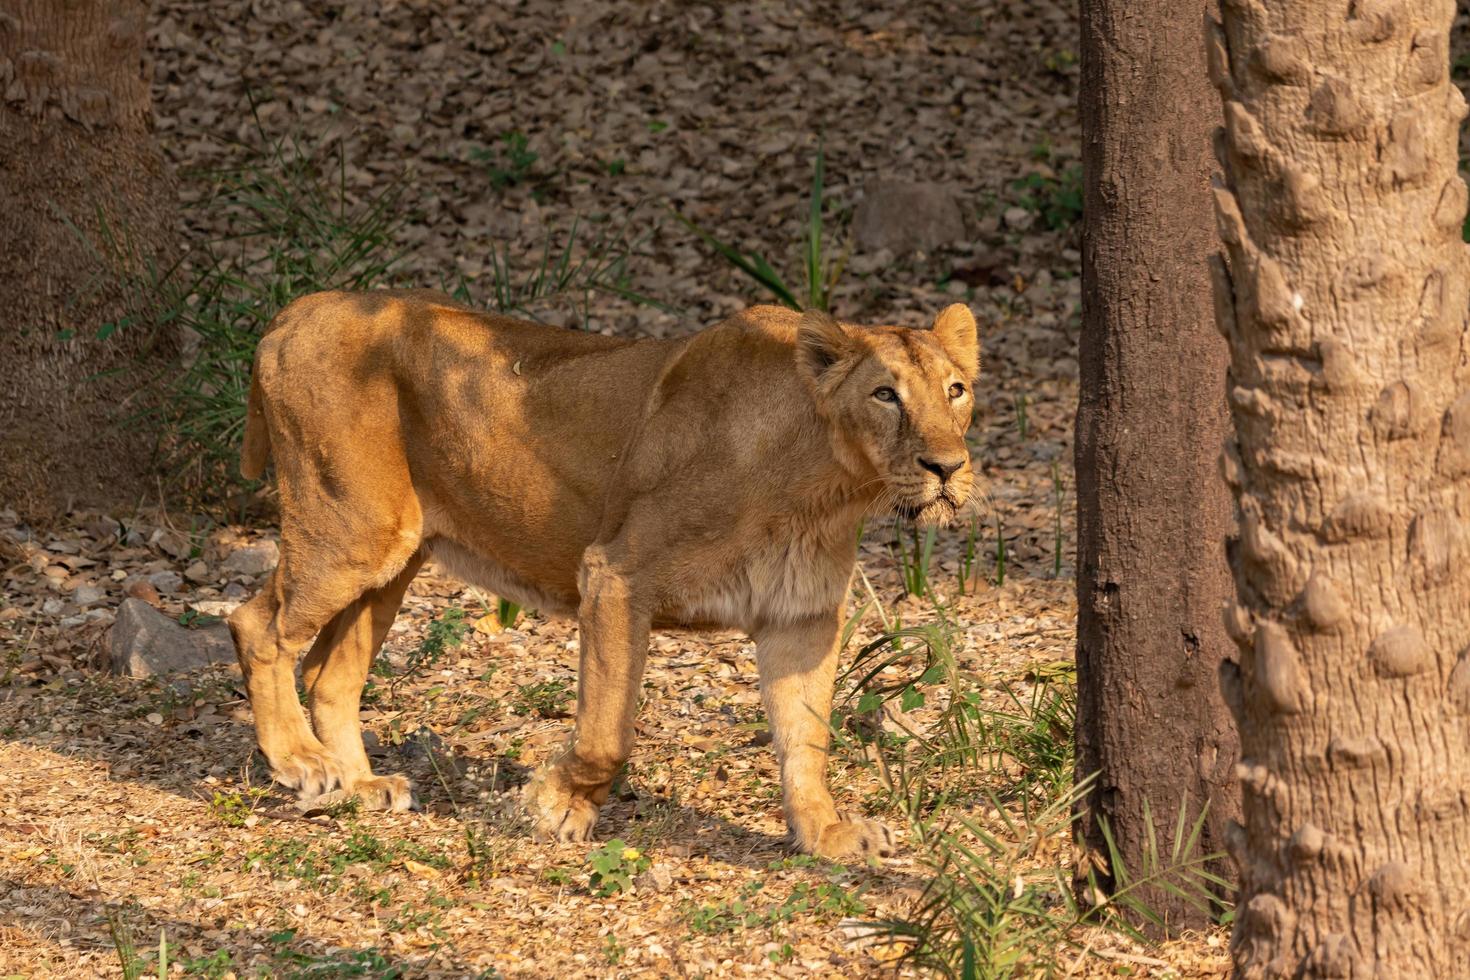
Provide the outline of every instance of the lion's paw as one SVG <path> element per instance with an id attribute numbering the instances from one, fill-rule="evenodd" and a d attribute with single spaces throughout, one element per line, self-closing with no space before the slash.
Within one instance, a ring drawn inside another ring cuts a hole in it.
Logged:
<path id="1" fill-rule="evenodd" d="M 599 806 L 585 797 L 573 793 L 559 786 L 554 769 L 536 775 L 523 792 L 522 805 L 532 825 L 532 833 L 537 839 L 561 842 L 576 842 L 589 840 L 599 815 Z"/>
<path id="2" fill-rule="evenodd" d="M 891 830 L 880 822 L 864 818 L 843 818 L 823 828 L 811 852 L 821 857 L 840 862 L 855 859 L 864 860 L 873 857 L 890 857 L 896 852 L 895 838 Z"/>
<path id="3" fill-rule="evenodd" d="M 413 793 L 410 780 L 403 775 L 373 776 L 355 782 L 347 792 L 359 799 L 364 808 L 371 810 L 405 811 L 417 809 L 417 801 Z"/>
<path id="4" fill-rule="evenodd" d="M 404 811 L 418 809 L 418 804 L 408 779 L 400 775 L 360 779 L 349 787 L 337 789 L 312 798 L 300 800 L 296 805 L 297 810 L 307 814 L 325 812 L 336 806 L 354 801 L 367 810 Z"/>
<path id="5" fill-rule="evenodd" d="M 311 800 L 328 793 L 344 783 L 343 774 L 338 761 L 324 748 L 304 746 L 288 752 L 276 754 L 267 753 L 273 779 L 282 786 L 295 791 L 301 800 Z"/>

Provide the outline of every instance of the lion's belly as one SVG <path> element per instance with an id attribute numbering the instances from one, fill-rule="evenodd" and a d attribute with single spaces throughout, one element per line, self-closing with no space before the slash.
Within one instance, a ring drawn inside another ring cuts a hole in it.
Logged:
<path id="1" fill-rule="evenodd" d="M 543 581 L 532 581 L 493 559 L 446 537 L 438 536 L 426 541 L 432 559 L 452 576 L 500 597 L 509 599 L 529 609 L 552 615 L 576 615 L 578 598 L 574 582 L 568 590 L 565 576 L 549 576 Z"/>

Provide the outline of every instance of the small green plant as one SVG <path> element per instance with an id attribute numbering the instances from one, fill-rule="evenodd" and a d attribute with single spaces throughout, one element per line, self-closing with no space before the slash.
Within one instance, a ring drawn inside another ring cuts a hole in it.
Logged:
<path id="1" fill-rule="evenodd" d="M 896 795 L 910 823 L 910 836 L 932 875 L 920 900 L 903 918 L 873 923 L 874 930 L 907 943 L 907 959 L 924 972 L 951 978 L 1001 978 L 1056 975 L 1066 954 L 1082 948 L 1078 936 L 1085 928 L 1098 926 L 1137 941 L 1146 941 L 1136 922 L 1163 923 L 1142 898 L 1150 889 L 1162 889 L 1211 912 L 1219 909 L 1212 892 L 1226 884 L 1206 868 L 1220 856 L 1199 852 L 1204 813 L 1191 823 L 1182 807 L 1168 853 L 1160 850 L 1152 833 L 1140 872 L 1120 871 L 1124 862 L 1105 829 L 1115 887 L 1105 894 L 1089 870 L 1089 892 L 1098 903 L 1087 907 L 1074 899 L 1071 862 L 1037 863 L 1033 857 L 1044 842 L 1066 834 L 1074 825 L 1089 784 L 1085 780 L 1041 808 L 1015 817 L 997 800 L 991 803 L 1000 825 L 993 830 L 966 816 L 955 816 L 945 829 L 928 817 L 934 806 L 922 784 L 898 773 Z"/>
<path id="2" fill-rule="evenodd" d="M 901 521 L 895 528 L 895 542 L 898 552 L 897 558 L 904 589 L 906 595 L 924 596 L 930 594 L 929 574 L 934 549 L 937 539 L 937 529 L 932 526 L 921 528 L 914 526 L 906 527 Z M 907 530 L 911 541 L 911 547 L 905 547 L 905 530 Z"/>
<path id="3" fill-rule="evenodd" d="M 530 149 L 529 138 L 517 129 L 501 134 L 498 146 L 477 148 L 470 153 L 471 158 L 484 166 L 492 187 L 498 191 L 525 183 L 530 179 L 532 169 L 538 160 L 540 155 Z"/>
<path id="4" fill-rule="evenodd" d="M 976 565 L 978 530 L 978 518 L 972 517 L 969 523 L 959 561 L 957 575 L 957 590 L 961 595 L 965 594 L 973 576 Z"/>
<path id="5" fill-rule="evenodd" d="M 999 587 L 1004 586 L 1007 562 L 1007 552 L 1005 539 L 1002 530 L 1000 515 L 998 510 L 995 514 L 995 530 L 996 534 L 994 554 L 995 564 L 995 584 Z"/>
<path id="6" fill-rule="evenodd" d="M 407 215 L 399 208 L 402 185 L 394 181 L 378 194 L 360 201 L 346 190 L 346 161 L 339 144 L 334 153 L 294 140 L 271 140 L 260 130 L 264 149 L 250 154 L 240 166 L 213 174 L 213 192 L 195 205 L 229 226 L 220 239 L 202 243 L 190 251 L 187 265 L 130 276 L 121 285 L 133 299 L 124 321 L 104 325 L 99 334 L 146 325 L 164 326 L 193 339 L 179 367 L 155 380 L 162 396 L 157 407 L 131 421 L 163 430 L 163 451 L 183 490 L 209 498 L 239 487 L 238 451 L 256 342 L 273 316 L 289 301 L 308 292 L 329 289 L 360 289 L 393 284 L 399 254 L 393 243 Z"/>
<path id="7" fill-rule="evenodd" d="M 1038 215 L 1049 230 L 1058 231 L 1069 229 L 1080 221 L 1083 213 L 1082 172 L 1080 166 L 1073 165 L 1065 168 L 1055 175 L 1032 172 L 1012 182 L 1012 189 L 1018 192 L 1017 205 Z"/>
<path id="8" fill-rule="evenodd" d="M 515 626 L 522 612 L 522 606 L 510 600 L 500 596 L 497 604 L 496 615 L 498 624 L 505 629 L 509 629 Z"/>
<path id="9" fill-rule="evenodd" d="M 758 879 L 744 884 L 736 898 L 724 902 L 693 907 L 686 912 L 686 923 L 692 932 L 705 935 L 723 934 L 756 927 L 773 928 L 788 925 L 798 917 L 828 921 L 865 914 L 866 906 L 858 892 L 849 891 L 836 880 L 814 883 L 799 880 L 783 900 L 762 905 L 756 901 L 766 887 L 766 881 Z M 792 863 L 788 860 L 772 862 L 768 870 L 781 871 L 810 865 Z M 841 866 L 831 866 L 834 877 L 847 873 Z"/>
<path id="10" fill-rule="evenodd" d="M 618 965 L 626 955 L 627 949 L 619 940 L 616 933 L 609 931 L 604 938 L 603 951 L 604 958 L 609 965 L 614 966 Z"/>
<path id="11" fill-rule="evenodd" d="M 1043 58 L 1043 65 L 1050 72 L 1061 75 L 1066 74 L 1068 70 L 1077 64 L 1079 59 L 1076 53 L 1067 48 L 1049 50 Z"/>
<path id="12" fill-rule="evenodd" d="M 590 853 L 586 860 L 590 867 L 589 884 L 595 895 L 608 897 L 621 892 L 632 891 L 633 879 L 651 866 L 651 861 L 643 852 L 619 839 L 613 839 L 601 848 Z"/>
<path id="13" fill-rule="evenodd" d="M 125 980 L 138 980 L 143 974 L 144 962 L 138 957 L 128 916 L 138 911 L 136 904 L 123 909 L 107 904 L 104 912 L 112 944 L 119 961 L 122 974 Z"/>
<path id="14" fill-rule="evenodd" d="M 573 869 L 563 866 L 552 866 L 545 869 L 541 876 L 549 883 L 561 887 L 567 887 L 573 883 L 575 876 Z"/>
<path id="15" fill-rule="evenodd" d="M 512 713 L 518 716 L 526 716 L 534 714 L 543 718 L 558 718 L 566 716 L 565 705 L 576 695 L 569 682 L 563 679 L 552 680 L 519 686 L 511 707 Z"/>
<path id="16" fill-rule="evenodd" d="M 262 788 L 250 787 L 243 791 L 233 792 L 214 791 L 209 807 L 211 814 L 227 827 L 243 827 L 261 800 L 268 796 L 268 792 Z"/>
<path id="17" fill-rule="evenodd" d="M 237 973 L 233 957 L 228 949 L 222 948 L 210 954 L 189 959 L 181 965 L 186 976 L 202 978 L 206 980 L 222 980 L 227 975 Z"/>
<path id="18" fill-rule="evenodd" d="M 275 879 L 293 878 L 325 893 L 335 892 L 340 886 L 342 873 L 351 865 L 361 864 L 376 872 L 381 872 L 406 860 L 411 860 L 438 869 L 449 867 L 447 856 L 410 841 L 383 840 L 360 828 L 351 832 L 346 840 L 338 843 L 316 839 L 265 837 L 245 856 L 244 871 L 262 870 Z"/>
<path id="19" fill-rule="evenodd" d="M 477 299 L 475 285 L 461 277 L 457 283 L 444 283 L 444 289 L 465 303 L 486 305 L 501 313 L 538 319 L 538 307 L 553 300 L 564 300 L 571 308 L 583 330 L 591 327 L 591 299 L 594 293 L 610 293 L 639 304 L 678 314 L 683 312 L 631 288 L 631 258 L 655 234 L 656 227 L 647 229 L 640 236 L 630 237 L 632 214 L 617 227 L 606 225 L 596 237 L 584 242 L 582 218 L 575 216 L 565 237 L 558 245 L 549 232 L 538 258 L 530 268 L 519 270 L 511 255 L 509 244 L 491 247 L 488 257 L 489 295 Z"/>
<path id="20" fill-rule="evenodd" d="M 802 249 L 805 289 L 801 298 L 761 254 L 744 252 L 722 241 L 687 217 L 676 212 L 676 218 L 727 262 L 753 280 L 783 304 L 794 310 L 812 309 L 830 311 L 832 292 L 843 273 L 848 255 L 847 250 L 834 257 L 825 245 L 825 152 L 819 140 L 814 166 L 807 220 Z"/>
<path id="21" fill-rule="evenodd" d="M 333 980 L 337 978 L 367 977 L 379 980 L 396 980 L 404 976 L 403 971 L 376 948 L 352 950 L 336 950 L 323 953 L 309 953 L 294 947 L 296 930 L 287 929 L 270 935 L 267 939 L 268 946 L 275 950 L 272 958 L 276 969 L 273 975 L 315 980 Z"/>
<path id="22" fill-rule="evenodd" d="M 374 661 L 373 673 L 389 679 L 389 696 L 395 698 L 400 685 L 434 667 L 448 651 L 459 647 L 474 628 L 463 609 L 457 606 L 449 606 L 430 620 L 423 639 L 418 646 L 407 655 L 401 668 L 396 671 L 386 657 L 381 655 Z"/>

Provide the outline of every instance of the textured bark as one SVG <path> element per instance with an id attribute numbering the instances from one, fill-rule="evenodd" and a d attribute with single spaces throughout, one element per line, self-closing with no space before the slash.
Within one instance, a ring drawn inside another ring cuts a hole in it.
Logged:
<path id="1" fill-rule="evenodd" d="M 1217 142 L 1226 178 L 1215 194 L 1225 259 L 1217 263 L 1218 319 L 1231 347 L 1229 400 L 1236 436 L 1223 464 L 1236 493 L 1241 541 L 1232 558 L 1239 598 L 1226 617 L 1241 654 L 1222 671 L 1222 685 L 1242 728 L 1243 825 L 1231 835 L 1242 883 L 1232 946 L 1238 977 L 1462 977 L 1470 970 L 1470 370 L 1467 366 L 1467 259 L 1460 231 L 1468 193 L 1457 173 L 1457 131 L 1467 106 L 1447 72 L 1452 0 L 1231 0 L 1207 38 L 1211 74 L 1223 98 L 1226 124 Z"/>
<path id="2" fill-rule="evenodd" d="M 1183 804 L 1191 821 L 1209 803 L 1203 846 L 1208 853 L 1221 851 L 1223 830 L 1237 811 L 1231 770 L 1236 760 L 1235 733 L 1216 681 L 1219 663 L 1233 651 L 1219 612 L 1232 593 L 1224 548 L 1231 522 L 1229 496 L 1215 464 L 1229 425 L 1224 403 L 1225 346 L 1213 327 L 1207 257 L 1215 247 L 1210 206 L 1210 142 L 1215 96 L 1205 76 L 1201 32 L 1205 0 L 1082 0 L 1082 102 L 1085 183 L 1081 387 L 1076 436 L 1079 542 L 1078 605 L 1078 771 L 1097 775 L 1082 828 L 1094 854 L 1105 854 L 1098 815 L 1109 821 L 1128 868 L 1138 871 L 1149 835 L 1147 814 L 1167 842 Z M 1206 916 L 1174 896 L 1155 891 L 1147 900 L 1176 927 L 1202 924 Z"/>
<path id="3" fill-rule="evenodd" d="M 35 513 L 80 500 L 115 500 L 146 489 L 154 445 L 145 431 L 120 426 L 117 419 L 134 411 L 139 375 L 160 364 L 158 338 L 140 327 L 120 331 L 104 343 L 95 339 L 100 327 L 126 312 L 114 279 L 115 266 L 165 262 L 172 242 L 172 186 L 151 136 L 150 75 L 144 49 L 146 4 L 136 2 L 0 0 L 0 297 L 0 502 Z"/>

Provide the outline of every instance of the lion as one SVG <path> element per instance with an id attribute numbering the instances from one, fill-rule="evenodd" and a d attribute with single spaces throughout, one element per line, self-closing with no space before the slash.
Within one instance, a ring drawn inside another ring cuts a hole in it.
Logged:
<path id="1" fill-rule="evenodd" d="M 294 301 L 275 317 L 256 352 L 242 453 L 242 473 L 257 479 L 273 457 L 279 489 L 281 557 L 261 591 L 228 617 L 263 753 L 276 780 L 305 799 L 351 795 L 370 808 L 407 809 L 417 805 L 405 776 L 373 774 L 358 722 L 360 692 L 412 578 L 429 556 L 457 577 L 546 614 L 577 616 L 581 630 L 575 728 L 564 750 L 534 776 L 521 795 L 538 838 L 588 840 L 615 776 L 633 749 L 634 721 L 651 628 L 739 629 L 755 641 L 760 687 L 780 770 L 785 818 L 796 849 L 838 860 L 893 853 L 893 836 L 879 822 L 839 813 L 827 785 L 828 726 L 843 620 L 863 518 L 893 510 L 924 524 L 944 524 L 967 512 L 976 485 L 966 440 L 980 360 L 976 322 L 965 305 L 948 306 L 928 329 L 853 326 L 822 314 L 759 305 L 684 339 L 619 339 L 479 312 L 434 292 L 385 291 L 316 293 Z M 295 669 L 300 651 L 310 724 L 298 699 Z"/>

